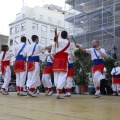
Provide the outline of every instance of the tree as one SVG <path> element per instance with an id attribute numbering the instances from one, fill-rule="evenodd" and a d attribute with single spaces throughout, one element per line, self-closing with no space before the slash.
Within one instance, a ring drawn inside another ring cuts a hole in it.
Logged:
<path id="1" fill-rule="evenodd" d="M 76 50 L 74 53 L 77 59 L 74 63 L 74 67 L 75 71 L 74 78 L 75 83 L 79 85 L 88 85 L 89 81 L 89 76 L 88 75 L 91 71 L 92 61 L 91 63 L 90 55 L 87 53 L 83 52 L 79 50 Z"/>
<path id="2" fill-rule="evenodd" d="M 110 85 L 112 82 L 112 78 L 111 71 L 114 66 L 114 64 L 115 60 L 111 58 L 106 58 L 104 62 L 105 64 L 105 66 L 107 70 L 107 75 L 106 76 L 109 81 Z"/>
<path id="3" fill-rule="evenodd" d="M 11 77 L 13 81 L 16 81 L 16 76 L 14 70 L 14 66 L 10 66 L 11 70 Z"/>

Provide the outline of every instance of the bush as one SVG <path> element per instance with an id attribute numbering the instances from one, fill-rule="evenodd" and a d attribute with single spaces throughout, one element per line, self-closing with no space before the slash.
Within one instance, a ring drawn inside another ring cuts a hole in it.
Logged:
<path id="1" fill-rule="evenodd" d="M 77 59 L 74 63 L 75 74 L 74 75 L 74 80 L 77 85 L 88 85 L 89 83 L 89 74 L 91 71 L 92 61 L 91 63 L 90 55 L 87 53 L 83 52 L 79 50 L 76 50 L 74 53 Z"/>

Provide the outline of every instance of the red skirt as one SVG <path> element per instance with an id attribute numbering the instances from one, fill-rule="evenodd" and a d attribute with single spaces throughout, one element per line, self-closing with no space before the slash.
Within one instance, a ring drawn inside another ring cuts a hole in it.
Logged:
<path id="1" fill-rule="evenodd" d="M 104 69 L 104 64 L 101 64 L 97 65 L 93 65 L 92 68 L 92 73 L 96 72 L 97 71 L 101 72 L 103 75 Z"/>
<path id="2" fill-rule="evenodd" d="M 22 60 L 16 60 L 14 64 L 14 72 L 22 72 L 26 70 L 26 62 Z"/>
<path id="3" fill-rule="evenodd" d="M 9 60 L 7 61 L 2 61 L 1 69 L 2 73 L 2 75 L 4 75 L 6 71 L 7 70 L 5 70 L 7 66 L 10 66 L 10 61 Z"/>
<path id="4" fill-rule="evenodd" d="M 112 78 L 112 83 L 115 84 L 120 84 L 120 77 L 116 78 Z"/>
<path id="5" fill-rule="evenodd" d="M 68 54 L 69 53 L 62 52 L 58 52 L 60 53 L 56 53 L 54 58 L 53 65 L 53 71 L 61 71 L 66 72 L 67 70 Z"/>
<path id="6" fill-rule="evenodd" d="M 52 66 L 45 66 L 44 71 L 43 69 L 43 74 L 52 74 Z"/>
<path id="7" fill-rule="evenodd" d="M 35 68 L 35 62 L 28 62 L 28 71 L 33 71 Z"/>
<path id="8" fill-rule="evenodd" d="M 73 77 L 74 75 L 74 68 L 68 68 L 67 78 L 68 77 Z"/>

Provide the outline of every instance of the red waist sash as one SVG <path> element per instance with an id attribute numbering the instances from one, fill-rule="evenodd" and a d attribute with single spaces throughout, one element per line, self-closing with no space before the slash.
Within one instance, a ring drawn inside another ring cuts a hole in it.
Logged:
<path id="1" fill-rule="evenodd" d="M 23 60 L 16 60 L 14 64 L 14 72 L 22 72 L 26 70 L 26 62 Z"/>
<path id="2" fill-rule="evenodd" d="M 52 66 L 45 66 L 44 71 L 43 69 L 43 74 L 52 74 Z"/>
<path id="3" fill-rule="evenodd" d="M 28 62 L 28 71 L 30 71 L 34 70 L 35 66 L 35 62 Z"/>
<path id="4" fill-rule="evenodd" d="M 115 84 L 120 84 L 120 75 L 113 75 L 112 79 L 112 83 Z"/>
<path id="5" fill-rule="evenodd" d="M 4 75 L 6 71 L 7 70 L 5 70 L 7 66 L 10 66 L 10 61 L 8 60 L 4 61 L 2 61 L 1 69 L 2 73 L 2 75 Z"/>
<path id="6" fill-rule="evenodd" d="M 74 75 L 74 68 L 68 68 L 67 78 L 68 77 L 73 77 Z"/>
<path id="7" fill-rule="evenodd" d="M 61 71 L 66 72 L 67 70 L 68 54 L 69 53 L 62 52 L 58 52 L 60 53 L 56 53 L 54 57 L 53 66 L 53 71 Z"/>
<path id="8" fill-rule="evenodd" d="M 101 72 L 103 75 L 104 68 L 104 64 L 101 64 L 97 65 L 93 65 L 92 67 L 92 71 L 93 73 L 97 71 Z"/>

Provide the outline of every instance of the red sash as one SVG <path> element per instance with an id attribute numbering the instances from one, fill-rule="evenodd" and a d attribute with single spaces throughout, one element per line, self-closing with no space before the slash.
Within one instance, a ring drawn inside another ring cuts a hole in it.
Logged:
<path id="1" fill-rule="evenodd" d="M 97 71 L 101 72 L 103 75 L 104 68 L 104 64 L 101 64 L 97 65 L 93 65 L 92 67 L 92 71 L 93 73 Z"/>
<path id="2" fill-rule="evenodd" d="M 74 68 L 68 68 L 67 78 L 68 77 L 73 77 L 74 75 Z"/>
<path id="3" fill-rule="evenodd" d="M 44 71 L 43 69 L 43 74 L 52 74 L 52 66 L 45 66 Z"/>
<path id="4" fill-rule="evenodd" d="M 28 62 L 28 71 L 30 71 L 34 70 L 35 66 L 35 62 Z"/>
<path id="5" fill-rule="evenodd" d="M 120 84 L 120 77 L 118 78 L 112 78 L 112 83 L 115 84 Z"/>
<path id="6" fill-rule="evenodd" d="M 8 60 L 4 61 L 2 61 L 1 69 L 2 71 L 2 75 L 4 75 L 6 71 L 7 70 L 5 70 L 7 66 L 10 66 L 10 61 Z"/>
<path id="7" fill-rule="evenodd" d="M 68 54 L 68 53 L 63 52 L 68 49 L 67 48 L 70 46 L 70 42 L 68 42 L 67 46 L 61 51 L 55 54 L 53 64 L 53 71 L 61 71 L 66 72 L 67 70 Z"/>
<path id="8" fill-rule="evenodd" d="M 3 61 L 4 58 L 6 54 L 6 52 L 4 52 L 2 57 L 2 61 L 1 64 L 2 62 L 1 67 L 2 75 L 4 75 L 6 71 L 7 70 L 5 70 L 7 66 L 10 66 L 10 61 L 9 60 Z"/>
<path id="9" fill-rule="evenodd" d="M 14 64 L 14 72 L 22 72 L 26 70 L 26 62 L 22 60 L 16 60 Z"/>

